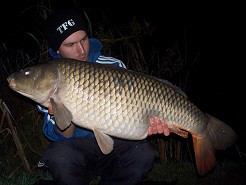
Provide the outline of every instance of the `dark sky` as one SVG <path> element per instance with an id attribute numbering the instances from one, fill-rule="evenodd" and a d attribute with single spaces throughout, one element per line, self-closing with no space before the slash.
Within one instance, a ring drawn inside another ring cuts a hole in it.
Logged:
<path id="1" fill-rule="evenodd" d="M 243 116 L 245 112 L 245 100 L 243 90 L 245 84 L 244 80 L 245 76 L 244 68 L 246 52 L 246 12 L 243 8 L 242 4 L 232 3 L 226 3 L 216 4 L 212 3 L 194 4 L 183 3 L 183 4 L 174 3 L 170 5 L 161 3 L 157 4 L 153 2 L 144 3 L 144 1 L 138 6 L 124 5 L 118 4 L 116 8 L 113 5 L 109 8 L 95 8 L 95 11 L 99 10 L 103 10 L 112 17 L 112 21 L 124 22 L 124 20 L 134 15 L 141 17 L 142 16 L 148 18 L 157 27 L 155 39 L 161 44 L 167 45 L 176 40 L 183 39 L 185 30 L 187 42 L 187 50 L 189 59 L 194 61 L 194 55 L 199 52 L 199 65 L 197 65 L 191 74 L 189 83 L 190 89 L 188 93 L 192 100 L 202 105 L 202 109 L 225 121 L 239 132 L 242 124 L 244 123 Z M 1 11 L 2 23 L 1 29 L 3 29 L 0 39 L 1 42 L 12 35 L 15 31 L 28 25 L 32 25 L 33 21 L 32 16 L 28 18 L 16 18 L 21 11 L 36 4 L 32 1 L 21 1 L 20 5 L 11 6 L 17 1 L 10 2 L 1 7 L 7 11 Z"/>

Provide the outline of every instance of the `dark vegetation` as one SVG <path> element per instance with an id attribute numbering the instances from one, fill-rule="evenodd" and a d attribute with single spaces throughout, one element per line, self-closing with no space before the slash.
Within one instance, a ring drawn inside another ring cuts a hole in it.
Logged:
<path id="1" fill-rule="evenodd" d="M 156 23 L 157 15 L 151 16 L 142 12 L 134 14 L 130 9 L 126 17 L 117 16 L 117 12 L 112 12 L 107 9 L 91 8 L 83 9 L 77 1 L 72 3 L 86 13 L 92 28 L 91 32 L 92 36 L 101 40 L 104 46 L 102 53 L 122 60 L 129 69 L 156 76 L 170 81 L 180 87 L 196 105 L 205 111 L 227 122 L 238 134 L 239 138 L 237 144 L 226 150 L 217 152 L 218 164 L 214 170 L 205 177 L 199 177 L 195 169 L 193 148 L 191 138 L 184 139 L 172 134 L 168 137 L 158 135 L 149 138 L 159 151 L 160 159 L 143 183 L 147 185 L 149 181 L 164 184 L 246 184 L 245 153 L 246 149 L 245 136 L 240 130 L 240 124 L 243 120 L 240 110 L 228 110 L 232 108 L 236 109 L 238 104 L 230 104 L 230 97 L 220 96 L 224 93 L 223 86 L 205 81 L 214 78 L 213 72 L 205 70 L 219 67 L 209 63 L 204 63 L 204 55 L 200 55 L 200 50 L 188 44 L 193 42 L 186 31 L 190 29 L 184 20 L 170 24 L 176 28 L 176 32 L 168 31 Z M 50 173 L 37 170 L 37 162 L 49 143 L 42 133 L 42 125 L 43 117 L 37 111 L 34 103 L 10 90 L 7 85 L 6 78 L 10 73 L 38 63 L 47 62 L 50 58 L 47 52 L 48 48 L 47 43 L 41 31 L 41 26 L 49 11 L 53 10 L 56 6 L 49 1 L 40 1 L 20 9 L 14 18 L 19 25 L 10 38 L 1 38 L 0 47 L 0 151 L 0 184 L 31 184 L 39 178 L 51 179 Z M 201 76 L 210 73 L 210 77 L 205 79 Z M 213 94 L 209 91 L 203 92 L 209 88 L 213 89 Z M 27 18 L 32 24 L 27 25 Z M 92 184 L 97 184 L 97 177 Z M 163 27 L 170 25 L 166 18 L 167 24 Z M 200 81 L 206 87 L 201 87 Z M 228 109 L 222 107 L 228 105 Z"/>

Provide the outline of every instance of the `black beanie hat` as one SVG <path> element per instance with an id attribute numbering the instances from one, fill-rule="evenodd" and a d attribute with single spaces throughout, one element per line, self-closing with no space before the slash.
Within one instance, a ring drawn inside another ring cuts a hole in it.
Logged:
<path id="1" fill-rule="evenodd" d="M 53 50 L 55 53 L 58 49 L 59 51 L 60 46 L 64 40 L 72 34 L 77 31 L 82 30 L 88 33 L 88 28 L 87 23 L 83 18 L 76 10 L 70 9 L 60 9 L 51 13 L 46 20 L 45 20 L 43 29 L 44 33 L 46 36 L 50 46 Z"/>

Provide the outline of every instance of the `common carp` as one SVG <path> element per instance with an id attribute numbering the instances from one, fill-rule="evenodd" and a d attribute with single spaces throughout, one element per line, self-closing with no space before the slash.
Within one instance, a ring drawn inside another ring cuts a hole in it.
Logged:
<path id="1" fill-rule="evenodd" d="M 105 154 L 109 154 L 113 149 L 113 140 L 111 136 L 129 140 L 141 140 L 147 138 L 150 117 L 157 116 L 167 121 L 170 131 L 187 138 L 189 132 L 192 136 L 196 160 L 196 164 L 199 174 L 203 175 L 212 169 L 216 165 L 215 150 L 221 150 L 233 145 L 237 137 L 234 131 L 227 125 L 221 121 L 203 112 L 193 104 L 181 90 L 167 81 L 129 70 L 108 65 L 104 65 L 96 63 L 82 62 L 76 60 L 63 58 L 55 60 L 42 64 L 27 68 L 19 72 L 11 74 L 8 78 L 10 88 L 46 107 L 52 105 L 57 126 L 62 130 L 66 129 L 72 122 L 79 126 L 93 131 L 98 144 L 101 150 Z"/>

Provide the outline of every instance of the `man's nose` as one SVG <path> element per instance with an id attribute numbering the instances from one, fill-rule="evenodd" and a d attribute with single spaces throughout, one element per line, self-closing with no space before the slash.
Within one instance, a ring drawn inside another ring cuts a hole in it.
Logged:
<path id="1" fill-rule="evenodd" d="M 83 44 L 79 43 L 77 45 L 77 52 L 81 54 L 84 54 L 85 52 Z"/>

